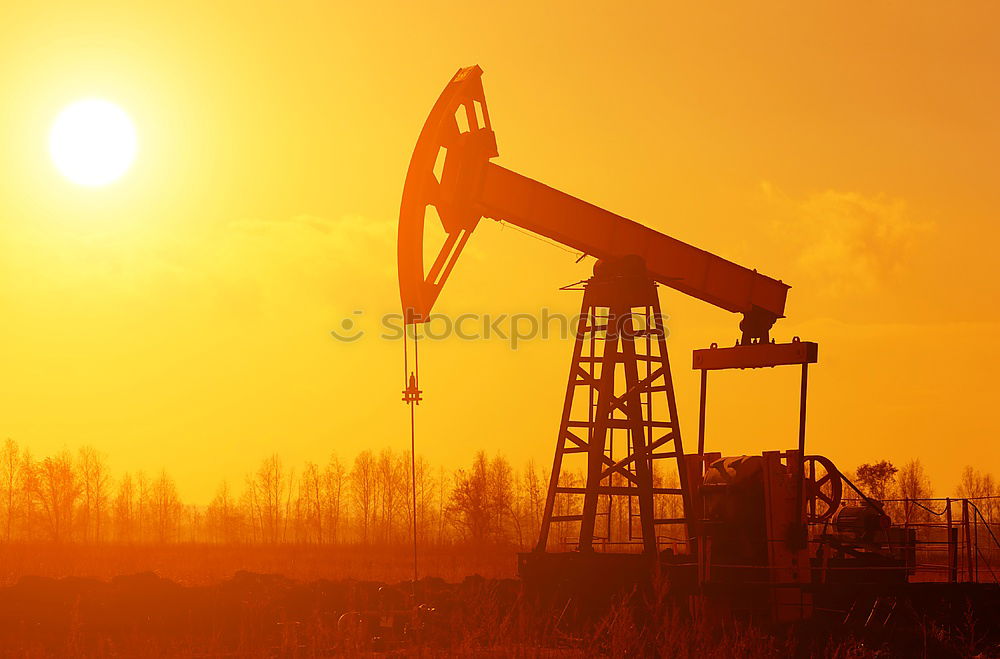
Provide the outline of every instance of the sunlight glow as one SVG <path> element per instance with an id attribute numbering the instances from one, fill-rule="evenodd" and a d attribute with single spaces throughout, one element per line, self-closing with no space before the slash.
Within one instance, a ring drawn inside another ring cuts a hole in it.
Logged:
<path id="1" fill-rule="evenodd" d="M 58 170 L 68 179 L 74 183 L 85 186 L 102 186 L 117 180 L 129 169 L 135 158 L 137 150 L 137 139 L 134 125 L 129 117 L 119 106 L 101 99 L 85 99 L 73 103 L 65 108 L 55 120 L 49 135 L 49 148 L 52 159 Z"/>

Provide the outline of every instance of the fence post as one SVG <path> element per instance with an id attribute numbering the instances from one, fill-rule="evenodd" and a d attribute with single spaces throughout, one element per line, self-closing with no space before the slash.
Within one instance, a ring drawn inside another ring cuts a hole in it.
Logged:
<path id="1" fill-rule="evenodd" d="M 974 539 L 976 546 L 976 550 L 974 554 L 974 579 L 978 584 L 979 562 L 978 537 L 979 535 L 978 524 L 981 513 L 977 506 L 973 515 L 974 531 Z"/>
<path id="2" fill-rule="evenodd" d="M 947 545 L 947 558 L 948 582 L 955 582 L 957 579 L 957 547 L 955 546 L 957 542 L 957 534 L 953 534 L 953 523 L 951 505 L 951 499 L 946 497 L 946 521 L 947 529 L 946 533 Z"/>
<path id="3" fill-rule="evenodd" d="M 911 509 L 910 504 L 909 497 L 904 497 L 904 529 L 909 529 L 910 515 Z"/>
<path id="4" fill-rule="evenodd" d="M 969 509 L 970 511 L 969 500 L 963 497 L 962 504 L 964 539 L 966 552 L 966 571 L 969 582 L 974 581 L 972 560 L 973 554 L 973 548 L 971 534 L 971 528 L 969 522 Z"/>

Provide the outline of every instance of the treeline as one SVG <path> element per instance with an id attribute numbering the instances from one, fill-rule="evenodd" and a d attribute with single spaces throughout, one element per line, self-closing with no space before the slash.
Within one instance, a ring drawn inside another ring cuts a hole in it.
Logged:
<path id="1" fill-rule="evenodd" d="M 531 462 L 518 471 L 502 456 L 489 457 L 483 452 L 478 453 L 469 468 L 448 472 L 443 467 L 433 468 L 422 455 L 417 457 L 412 481 L 410 454 L 384 449 L 361 451 L 349 465 L 333 454 L 324 466 L 309 461 L 299 470 L 285 467 L 276 454 L 266 459 L 255 473 L 246 476 L 238 495 L 224 482 L 207 508 L 189 523 L 200 539 L 212 542 L 237 543 L 398 544 L 408 542 L 412 536 L 414 496 L 417 514 L 416 530 L 420 544 L 447 544 L 461 541 L 526 543 L 536 533 L 545 499 L 539 472 Z"/>
<path id="2" fill-rule="evenodd" d="M 418 456 L 414 467 L 415 489 L 412 485 L 410 454 L 389 449 L 361 451 L 348 463 L 335 454 L 322 464 L 307 462 L 299 467 L 286 465 L 277 454 L 268 457 L 239 483 L 222 482 L 207 507 L 182 502 L 174 480 L 164 469 L 153 476 L 139 471 L 112 476 L 105 455 L 89 447 L 38 459 L 9 438 L 0 448 L 0 541 L 25 541 L 149 543 L 193 542 L 263 544 L 403 544 L 412 538 L 414 498 L 416 504 L 418 541 L 425 546 L 465 543 L 508 543 L 526 548 L 537 539 L 549 475 L 531 462 L 516 468 L 502 454 L 491 457 L 480 450 L 468 467 L 449 471 Z M 624 501 L 619 499 L 610 510 L 602 502 L 603 528 L 617 539 L 627 538 L 633 519 Z M 680 517 L 679 500 L 656 502 L 659 517 Z M 560 484 L 571 487 L 584 485 L 584 474 L 565 474 Z M 559 497 L 554 513 L 568 515 L 569 497 Z M 655 476 L 656 487 L 676 487 L 676 479 Z"/>
<path id="3" fill-rule="evenodd" d="M 310 543 L 398 544 L 410 541 L 412 530 L 413 492 L 409 454 L 386 449 L 361 451 L 349 464 L 333 454 L 325 464 L 307 463 L 298 468 L 285 465 L 277 454 L 268 457 L 238 485 L 222 482 L 208 506 L 190 505 L 180 499 L 175 481 L 164 469 L 152 476 L 141 471 L 112 475 L 105 455 L 89 447 L 38 459 L 9 438 L 0 447 L 0 541 L 108 542 Z M 469 467 L 452 471 L 433 467 L 420 455 L 415 464 L 417 531 L 421 544 L 445 544 L 459 542 L 510 542 L 523 546 L 536 537 L 546 494 L 541 471 L 530 462 L 517 470 L 504 456 L 489 457 L 481 451 Z"/>
<path id="4" fill-rule="evenodd" d="M 931 521 L 940 503 L 928 507 L 926 500 L 936 496 L 932 483 L 921 461 L 915 458 L 897 468 L 891 461 L 883 460 L 859 465 L 855 471 L 848 474 L 848 478 L 867 496 L 886 503 L 885 508 L 895 523 L 911 523 Z M 967 465 L 963 470 L 958 487 L 953 497 L 970 499 L 989 523 L 1000 522 L 1000 487 L 991 473 Z M 851 497 L 853 493 L 845 490 L 845 497 Z"/>
<path id="5" fill-rule="evenodd" d="M 501 455 L 491 457 L 480 451 L 467 468 L 448 470 L 417 456 L 413 492 L 409 454 L 388 449 L 362 451 L 349 462 L 332 455 L 324 464 L 285 465 L 278 455 L 268 457 L 239 483 L 222 482 L 207 507 L 182 502 L 173 478 L 164 470 L 152 475 L 142 472 L 110 473 L 105 455 L 90 447 L 38 459 L 10 438 L 0 445 L 0 541 L 21 541 L 151 543 L 191 542 L 265 544 L 403 544 L 411 538 L 414 493 L 416 501 L 418 541 L 425 546 L 470 542 L 510 543 L 525 548 L 537 538 L 547 487 L 547 473 L 530 462 L 517 468 Z M 886 460 L 861 465 L 848 476 L 866 495 L 882 500 L 899 500 L 886 505 L 895 520 L 921 521 L 926 511 L 911 500 L 933 497 L 934 489 L 918 459 L 898 468 Z M 978 504 L 989 519 L 1000 520 L 996 497 L 1000 489 L 991 474 L 966 467 L 957 496 L 984 499 Z M 602 508 L 604 533 L 615 539 L 627 538 L 633 520 L 623 499 L 613 509 Z M 657 500 L 657 517 L 679 517 L 682 513 L 676 496 Z M 561 485 L 580 486 L 585 482 L 583 474 L 567 474 Z M 656 475 L 656 487 L 676 487 L 676 479 Z M 567 497 L 559 498 L 555 514 L 566 514 Z"/>

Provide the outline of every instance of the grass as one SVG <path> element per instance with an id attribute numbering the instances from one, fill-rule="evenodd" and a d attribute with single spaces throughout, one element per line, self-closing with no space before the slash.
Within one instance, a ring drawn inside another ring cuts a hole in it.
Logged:
<path id="1" fill-rule="evenodd" d="M 767 629 L 728 620 L 695 620 L 662 588 L 653 596 L 621 597 L 582 623 L 561 603 L 544 604 L 526 596 L 513 578 L 514 556 L 510 547 L 446 547 L 422 552 L 424 572 L 440 578 L 420 581 L 421 599 L 435 609 L 422 616 L 421 631 L 401 641 L 402 625 L 410 620 L 407 585 L 382 590 L 380 582 L 404 582 L 411 575 L 407 548 L 367 547 L 168 545 L 163 546 L 0 545 L 0 656 L 21 657 L 87 656 L 92 657 L 282 657 L 371 656 L 574 658 L 578 657 L 775 658 L 871 659 L 886 657 L 997 657 L 996 632 L 983 621 L 984 613 L 970 608 L 950 623 L 914 615 L 911 626 L 891 634 L 855 638 L 848 630 L 815 626 Z M 340 618 L 350 611 L 368 612 L 354 628 Z M 119 576 L 153 571 L 155 575 Z M 381 633 L 385 642 L 370 642 Z"/>

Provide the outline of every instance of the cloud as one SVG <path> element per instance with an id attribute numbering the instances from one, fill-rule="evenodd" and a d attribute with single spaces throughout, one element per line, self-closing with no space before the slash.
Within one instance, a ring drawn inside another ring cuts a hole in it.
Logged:
<path id="1" fill-rule="evenodd" d="M 395 227 L 391 222 L 374 220 L 358 216 L 346 216 L 334 219 L 305 215 L 283 220 L 247 219 L 227 223 L 210 246 L 216 252 L 206 257 L 218 260 L 210 266 L 203 264 L 230 294 L 271 304 L 297 304 L 308 300 L 310 304 L 336 304 L 339 308 L 355 306 L 387 291 L 390 299 L 395 299 Z"/>
<path id="2" fill-rule="evenodd" d="M 363 304 L 369 309 L 374 299 L 394 305 L 397 298 L 395 283 L 395 223 L 351 215 L 331 219 L 305 215 L 284 219 L 249 219 L 179 226 L 170 236 L 152 231 L 127 236 L 113 233 L 49 236 L 36 229 L 6 236 L 3 244 L 11 256 L 1 266 L 15 285 L 8 286 L 3 294 L 40 309 L 55 305 L 65 313 L 83 313 L 94 319 L 125 314 L 173 322 L 189 319 L 193 323 L 221 322 L 220 314 L 247 320 L 298 315 L 343 315 Z"/>
<path id="3" fill-rule="evenodd" d="M 382 244 L 391 242 L 394 235 L 394 226 L 393 222 L 374 220 L 354 215 L 348 215 L 333 219 L 309 215 L 301 215 L 292 218 L 279 220 L 269 219 L 245 219 L 232 221 L 226 224 L 227 231 L 235 235 L 254 236 L 272 238 L 278 237 L 313 240 L 320 238 L 331 238 L 343 248 L 354 251 L 368 243 L 374 242 Z"/>
<path id="4" fill-rule="evenodd" d="M 798 278 L 808 278 L 811 290 L 837 297 L 873 292 L 891 280 L 897 279 L 909 270 L 912 255 L 918 243 L 926 238 L 933 228 L 932 223 L 913 218 L 904 200 L 880 196 L 868 197 L 858 193 L 830 190 L 817 193 L 798 199 L 785 195 L 768 182 L 762 182 L 761 190 L 772 219 L 771 226 L 776 242 L 792 250 L 790 256 L 799 271 Z"/>

